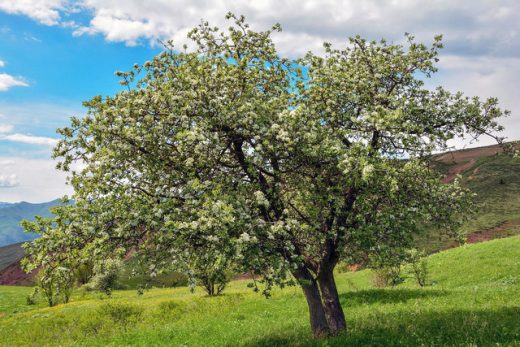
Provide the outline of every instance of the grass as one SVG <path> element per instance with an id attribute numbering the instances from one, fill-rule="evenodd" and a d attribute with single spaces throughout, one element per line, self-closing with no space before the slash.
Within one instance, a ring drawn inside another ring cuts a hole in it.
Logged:
<path id="1" fill-rule="evenodd" d="M 480 158 L 472 168 L 463 174 L 463 181 L 465 185 L 473 191 L 478 193 L 477 198 L 478 212 L 474 219 L 465 225 L 466 230 L 479 230 L 494 227 L 503 223 L 510 221 L 520 224 L 520 159 L 513 159 L 506 155 L 500 155 Z"/>
<path id="2" fill-rule="evenodd" d="M 43 346 L 48 345 L 105 346 L 314 346 L 405 345 L 409 346 L 430 345 L 520 345 L 520 236 L 456 248 L 429 257 L 431 285 L 425 288 L 418 287 L 411 278 L 397 288 L 373 289 L 370 283 L 371 275 L 369 271 L 338 274 L 337 281 L 349 328 L 348 333 L 326 340 L 316 341 L 311 338 L 306 304 L 299 288 L 288 288 L 275 291 L 273 297 L 266 299 L 246 288 L 247 281 L 234 281 L 223 296 L 207 298 L 199 291 L 192 295 L 187 288 L 153 289 L 140 296 L 134 291 L 115 291 L 111 299 L 95 293 L 76 293 L 71 303 L 51 308 L 25 305 L 25 297 L 32 289 L 20 287 L 0 287 L 0 346 Z"/>

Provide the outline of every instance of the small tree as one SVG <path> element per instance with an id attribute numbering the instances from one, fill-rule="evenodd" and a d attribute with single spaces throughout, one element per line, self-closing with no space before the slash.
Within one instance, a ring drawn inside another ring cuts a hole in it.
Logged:
<path id="1" fill-rule="evenodd" d="M 214 258 L 206 256 L 199 258 L 193 260 L 190 265 L 190 269 L 189 273 L 193 284 L 202 286 L 208 296 L 213 296 L 220 295 L 231 280 L 230 261 L 224 257 L 218 257 Z"/>
<path id="2" fill-rule="evenodd" d="M 60 266 L 53 267 L 45 266 L 39 270 L 37 277 L 37 284 L 39 291 L 45 298 L 49 307 L 55 306 L 57 304 L 61 301 L 64 303 L 68 303 L 73 290 L 74 278 L 70 269 Z"/>
<path id="3" fill-rule="evenodd" d="M 37 276 L 37 280 L 36 281 L 37 285 L 40 290 L 39 291 L 44 297 L 47 302 L 48 306 L 51 307 L 55 306 L 57 303 L 56 290 L 54 280 L 52 277 L 44 276 L 43 272 L 40 271 Z"/>
<path id="4" fill-rule="evenodd" d="M 123 265 L 122 261 L 115 259 L 108 259 L 96 265 L 94 271 L 95 275 L 91 281 L 91 287 L 104 293 L 108 296 L 111 296 L 113 290 L 117 288 Z"/>
<path id="5" fill-rule="evenodd" d="M 433 152 L 447 149 L 447 141 L 462 135 L 476 137 L 502 129 L 495 120 L 504 115 L 494 98 L 483 101 L 439 88 L 425 89 L 423 80 L 436 71 L 437 54 L 442 45 L 438 36 L 430 47 L 416 42 L 409 34 L 406 45 L 369 41 L 356 37 L 350 39 L 346 48 L 336 49 L 326 43 L 324 55 L 309 54 L 298 60 L 282 58 L 270 38 L 281 27 L 262 32 L 252 31 L 243 18 L 229 15 L 235 22 L 226 32 L 203 23 L 189 34 L 194 48 L 178 51 L 169 42 L 164 52 L 130 72 L 118 72 L 125 90 L 112 97 L 96 97 L 85 103 L 89 114 L 83 118 L 73 118 L 70 126 L 59 130 L 63 137 L 54 152 L 61 161 L 60 168 L 68 172 L 77 159 L 85 165 L 70 177 L 76 204 L 68 210 L 57 211 L 57 219 L 70 221 L 45 228 L 46 239 L 35 243 L 63 244 L 64 249 L 87 248 L 94 257 L 132 250 L 150 256 L 152 272 L 165 265 L 186 264 L 186 250 L 203 260 L 208 243 L 223 239 L 223 244 L 236 247 L 234 261 L 243 269 L 261 277 L 266 295 L 272 286 L 299 283 L 307 301 L 313 335 L 319 337 L 340 333 L 347 328 L 334 277 L 334 267 L 344 258 L 351 260 L 374 253 L 382 246 L 407 248 L 422 225 L 430 223 L 452 232 L 466 217 L 470 196 L 457 182 L 444 185 L 427 162 Z M 41 253 L 31 255 L 36 263 L 47 258 Z"/>
<path id="6" fill-rule="evenodd" d="M 428 267 L 428 259 L 424 252 L 416 249 L 411 249 L 409 252 L 409 262 L 413 274 L 417 284 L 422 287 L 426 286 L 428 283 L 429 272 Z"/>
<path id="7" fill-rule="evenodd" d="M 401 247 L 396 246 L 394 247 L 387 247 L 380 249 L 370 257 L 369 264 L 370 267 L 373 271 L 373 277 L 372 281 L 374 286 L 379 287 L 395 286 L 404 282 L 404 278 L 402 275 L 402 267 L 407 259 L 407 250 Z"/>

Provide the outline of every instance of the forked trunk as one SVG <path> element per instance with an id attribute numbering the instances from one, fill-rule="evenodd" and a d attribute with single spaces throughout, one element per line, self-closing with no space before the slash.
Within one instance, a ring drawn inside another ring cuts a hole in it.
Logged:
<path id="1" fill-rule="evenodd" d="M 310 321 L 312 331 L 315 338 L 322 338 L 332 335 L 336 335 L 346 330 L 346 320 L 341 305 L 332 270 L 321 273 L 316 280 L 312 275 L 307 268 L 303 267 L 292 273 L 300 283 L 308 304 Z"/>
<path id="2" fill-rule="evenodd" d="M 334 335 L 346 330 L 346 322 L 344 313 L 342 309 L 332 270 L 321 273 L 318 279 L 325 314 L 331 334 Z"/>
<path id="3" fill-rule="evenodd" d="M 294 272 L 294 275 L 299 282 L 306 298 L 309 310 L 310 323 L 314 338 L 322 338 L 328 336 L 330 332 L 329 326 L 326 317 L 318 285 L 316 281 L 306 268 L 301 268 Z"/>

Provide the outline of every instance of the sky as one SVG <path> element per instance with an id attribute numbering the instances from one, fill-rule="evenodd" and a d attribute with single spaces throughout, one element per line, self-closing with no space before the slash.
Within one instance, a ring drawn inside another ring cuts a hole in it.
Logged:
<path id="1" fill-rule="evenodd" d="M 507 128 L 502 135 L 511 140 L 520 140 L 520 98 L 517 93 L 520 76 L 520 1 L 512 0 L 481 1 L 477 0 L 341 0 L 268 0 L 262 1 L 193 0 L 0 0 L 0 201 L 15 202 L 20 201 L 45 202 L 72 192 L 66 184 L 66 174 L 55 170 L 56 162 L 51 158 L 52 148 L 59 138 L 55 130 L 68 124 L 70 117 L 86 114 L 81 102 L 98 95 L 112 95 L 121 90 L 115 70 L 129 70 L 136 63 L 144 63 L 162 50 L 158 40 L 172 39 L 178 47 L 187 42 L 186 33 L 203 19 L 222 28 L 226 28 L 225 14 L 229 11 L 245 15 L 253 29 L 263 30 L 278 22 L 284 30 L 273 37 L 277 47 L 284 56 L 297 57 L 308 51 L 321 52 L 325 41 L 340 47 L 345 46 L 347 38 L 358 34 L 369 39 L 383 38 L 396 43 L 404 42 L 404 32 L 414 34 L 419 42 L 431 43 L 435 34 L 443 34 L 445 47 L 441 52 L 438 72 L 426 85 L 431 88 L 441 85 L 452 91 L 462 91 L 469 96 L 498 97 L 502 107 L 511 111 L 511 116 L 501 122 Z M 470 146 L 490 144 L 488 140 Z"/>

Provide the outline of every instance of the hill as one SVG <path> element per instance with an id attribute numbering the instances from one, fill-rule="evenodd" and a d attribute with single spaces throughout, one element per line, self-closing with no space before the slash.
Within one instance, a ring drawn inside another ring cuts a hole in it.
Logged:
<path id="1" fill-rule="evenodd" d="M 34 239 L 37 235 L 25 233 L 19 223 L 24 219 L 32 220 L 36 216 L 50 217 L 51 215 L 49 209 L 59 204 L 61 200 L 55 200 L 45 203 L 34 203 L 23 202 L 10 204 L 4 203 L 0 203 L 0 247 L 11 244 Z"/>
<path id="2" fill-rule="evenodd" d="M 479 242 L 496 238 L 520 234 L 520 158 L 514 158 L 503 153 L 500 146 L 495 145 L 455 151 L 437 155 L 433 158 L 436 169 L 443 173 L 445 182 L 452 182 L 458 175 L 463 185 L 475 193 L 475 203 L 476 213 L 469 218 L 468 222 L 464 224 L 462 231 L 466 234 L 468 243 Z M 418 247 L 426 249 L 431 253 L 458 245 L 453 241 L 455 240 L 444 237 L 437 232 L 433 232 L 418 240 Z"/>
<path id="3" fill-rule="evenodd" d="M 0 247 L 0 285 L 30 285 L 34 283 L 35 271 L 29 274 L 24 272 L 21 267 L 20 261 L 25 255 L 25 251 L 22 247 L 22 243 L 17 243 L 11 245 Z"/>
<path id="4" fill-rule="evenodd" d="M 80 292 L 75 294 L 71 303 L 47 309 L 42 302 L 33 307 L 25 304 L 25 297 L 32 289 L 23 287 L 0 287 L 0 340 L 5 346 L 46 345 L 124 346 L 223 346 L 228 345 L 251 346 L 347 346 L 374 345 L 397 346 L 438 345 L 520 345 L 520 295 L 520 236 L 459 247 L 433 255 L 428 259 L 432 286 L 419 288 L 410 277 L 396 288 L 376 289 L 371 286 L 371 273 L 367 270 L 351 273 L 338 274 L 338 288 L 346 314 L 349 330 L 347 334 L 319 342 L 312 340 L 308 325 L 307 307 L 300 289 L 292 287 L 274 291 L 272 298 L 266 299 L 246 287 L 247 281 L 234 281 L 224 295 L 212 298 L 203 296 L 200 290 L 192 295 L 187 288 L 167 289 L 152 289 L 139 296 L 135 291 L 116 291 L 110 299 L 95 293 Z"/>
<path id="5" fill-rule="evenodd" d="M 21 247 L 22 243 L 19 243 L 1 247 L 0 248 L 0 272 L 11 264 L 16 262 L 20 260 L 25 254 L 25 250 Z"/>

